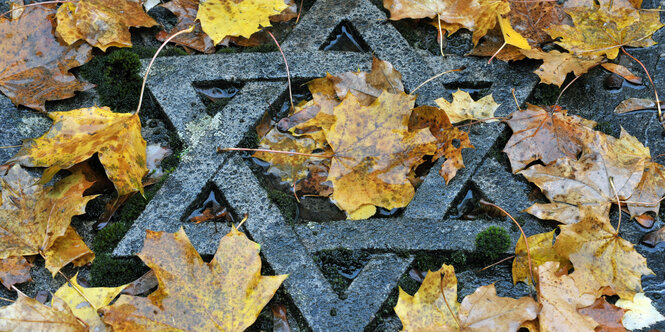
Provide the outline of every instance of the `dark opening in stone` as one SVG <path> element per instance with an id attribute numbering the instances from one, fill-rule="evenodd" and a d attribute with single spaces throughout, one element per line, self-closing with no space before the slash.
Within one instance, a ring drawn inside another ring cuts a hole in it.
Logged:
<path id="1" fill-rule="evenodd" d="M 445 89 L 451 93 L 461 90 L 468 92 L 475 101 L 481 98 L 490 94 L 491 92 L 492 83 L 483 81 L 475 82 L 459 81 L 461 82 L 455 82 L 444 84 Z"/>
<path id="2" fill-rule="evenodd" d="M 369 52 L 370 48 L 355 29 L 349 21 L 341 21 L 336 27 L 326 41 L 320 48 L 320 50 L 327 51 L 365 52 Z"/>
<path id="3" fill-rule="evenodd" d="M 195 223 L 210 222 L 221 222 L 228 224 L 235 222 L 238 219 L 234 212 L 230 209 L 229 205 L 220 190 L 213 183 L 208 183 L 199 195 L 187 209 L 185 213 L 180 219 L 184 222 L 191 222 Z"/>
<path id="4" fill-rule="evenodd" d="M 194 82 L 192 85 L 206 107 L 206 113 L 211 116 L 213 116 L 224 108 L 228 103 L 240 90 L 243 86 L 243 83 L 239 82 L 232 82 L 221 80 L 220 81 Z"/>
<path id="5" fill-rule="evenodd" d="M 318 252 L 312 256 L 315 262 L 325 277 L 329 282 L 332 288 L 338 295 L 340 299 L 344 299 L 346 290 L 353 281 L 359 274 L 364 266 L 370 261 L 370 253 L 363 251 L 354 251 L 343 249 L 337 250 L 330 250 Z"/>

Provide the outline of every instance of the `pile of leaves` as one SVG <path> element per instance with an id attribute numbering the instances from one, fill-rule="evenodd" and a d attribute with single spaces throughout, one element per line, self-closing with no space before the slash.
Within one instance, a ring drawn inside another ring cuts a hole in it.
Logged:
<path id="1" fill-rule="evenodd" d="M 404 92 L 400 74 L 390 63 L 374 58 L 371 72 L 349 72 L 316 79 L 306 84 L 312 95 L 312 100 L 302 102 L 293 109 L 290 114 L 271 127 L 259 126 L 260 150 L 253 155 L 270 163 L 269 172 L 277 176 L 284 182 L 291 183 L 295 192 L 299 194 L 329 196 L 340 209 L 346 212 L 349 219 L 364 219 L 376 214 L 376 207 L 391 209 L 405 207 L 413 198 L 417 181 L 415 169 L 428 159 L 446 158 L 439 173 L 449 182 L 463 165 L 461 149 L 473 147 L 466 132 L 454 127 L 452 123 L 466 120 L 492 118 L 497 105 L 490 94 L 476 102 L 464 91 L 455 92 L 452 104 L 441 97 L 436 102 L 440 107 L 424 106 L 414 107 L 416 97 Z"/>

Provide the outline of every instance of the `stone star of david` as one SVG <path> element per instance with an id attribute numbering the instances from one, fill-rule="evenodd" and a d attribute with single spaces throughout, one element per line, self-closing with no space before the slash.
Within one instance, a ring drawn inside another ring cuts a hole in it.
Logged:
<path id="1" fill-rule="evenodd" d="M 146 229 L 172 232 L 183 226 L 200 254 L 214 254 L 220 237 L 226 232 L 208 223 L 196 224 L 181 222 L 187 210 L 205 188 L 217 187 L 233 210 L 240 214 L 248 213 L 250 217 L 244 226 L 245 232 L 262 246 L 262 254 L 276 274 L 290 274 L 283 285 L 308 325 L 314 331 L 360 331 L 369 324 L 412 261 L 412 256 L 395 254 L 423 250 L 456 250 L 474 248 L 473 235 L 468 230 L 491 226 L 493 222 L 478 220 L 465 221 L 449 220 L 445 216 L 454 200 L 464 193 L 471 182 L 475 181 L 475 186 L 492 190 L 491 183 L 475 179 L 486 154 L 494 144 L 504 127 L 498 124 L 485 124 L 471 128 L 470 137 L 476 148 L 464 150 L 465 167 L 447 186 L 436 170 L 427 175 L 412 201 L 399 218 L 325 222 L 292 225 L 287 222 L 242 158 L 232 153 L 217 154 L 216 147 L 236 147 L 264 114 L 267 104 L 273 105 L 287 92 L 286 73 L 280 52 L 223 54 L 158 58 L 150 74 L 147 86 L 187 147 L 181 162 L 114 251 L 114 256 L 129 256 L 141 251 Z M 496 114 L 503 117 L 515 108 L 510 89 L 514 87 L 517 100 L 524 100 L 538 81 L 535 76 L 498 62 L 490 65 L 483 59 L 449 55 L 443 56 L 419 55 L 387 20 L 385 13 L 368 0 L 351 0 L 347 1 L 319 0 L 303 17 L 282 46 L 289 62 L 292 80 L 304 81 L 331 73 L 370 69 L 373 55 L 394 65 L 402 74 L 405 87 L 410 91 L 423 81 L 443 71 L 463 67 L 465 71 L 444 75 L 419 89 L 417 104 L 432 104 L 434 99 L 444 97 L 450 100 L 450 88 L 466 83 L 486 88 L 501 105 Z M 341 297 L 333 291 L 311 256 L 323 249 L 372 250 L 371 258 Z M 192 83 L 221 81 L 244 83 L 236 96 L 217 114 L 209 116 Z M 371 52 L 341 52 L 320 50 L 338 24 L 351 24 Z M 504 81 L 506 77 L 519 77 L 511 81 Z"/>

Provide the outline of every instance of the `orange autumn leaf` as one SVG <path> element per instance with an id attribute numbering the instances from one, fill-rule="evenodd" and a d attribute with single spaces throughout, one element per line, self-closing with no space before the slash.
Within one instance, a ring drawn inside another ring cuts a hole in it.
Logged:
<path id="1" fill-rule="evenodd" d="M 409 120 L 409 129 L 411 131 L 424 128 L 428 128 L 432 134 L 436 139 L 437 150 L 433 158 L 437 159 L 445 156 L 446 160 L 439 171 L 441 175 L 447 183 L 455 176 L 457 171 L 464 167 L 463 159 L 461 151 L 465 148 L 474 148 L 470 141 L 467 133 L 452 125 L 445 111 L 439 108 L 428 106 L 421 106 L 412 110 L 412 113 Z"/>
<path id="2" fill-rule="evenodd" d="M 395 310 L 403 325 L 403 331 L 517 331 L 522 323 L 536 318 L 539 310 L 537 303 L 531 297 L 524 297 L 517 299 L 498 297 L 494 285 L 483 286 L 478 288 L 474 293 L 466 296 L 460 305 L 457 301 L 457 280 L 455 276 L 453 267 L 444 264 L 439 271 L 428 272 L 418 291 L 412 296 L 400 289 L 398 301 Z M 441 292 L 445 292 L 445 299 Z"/>
<path id="3" fill-rule="evenodd" d="M 146 143 L 141 134 L 141 126 L 138 114 L 114 113 L 107 107 L 91 107 L 62 112 L 53 112 L 48 115 L 54 122 L 50 130 L 41 137 L 34 139 L 25 140 L 21 149 L 9 162 L 19 162 L 22 166 L 39 167 L 48 167 L 41 178 L 43 183 L 47 182 L 61 169 L 67 169 L 90 158 L 97 153 L 108 177 L 114 184 L 119 196 L 138 191 L 143 193 L 142 178 L 147 174 L 146 157 Z"/>
<path id="4" fill-rule="evenodd" d="M 622 77 L 631 83 L 640 85 L 642 82 L 642 78 L 634 74 L 627 68 L 621 65 L 613 63 L 604 63 L 600 65 L 607 70 L 618 75 Z"/>
<path id="5" fill-rule="evenodd" d="M 22 256 L 12 256 L 0 260 L 0 281 L 7 289 L 11 290 L 13 285 L 32 280 L 30 272 L 32 265 Z"/>
<path id="6" fill-rule="evenodd" d="M 568 73 L 573 72 L 576 76 L 580 76 L 601 62 L 602 58 L 598 56 L 589 56 L 591 57 L 580 56 L 570 53 L 564 53 L 554 50 L 546 52 L 536 49 L 530 50 L 520 50 L 521 53 L 532 59 L 539 59 L 544 61 L 540 67 L 534 71 L 539 77 L 541 83 L 548 84 L 553 84 L 561 87 L 565 80 Z"/>
<path id="7" fill-rule="evenodd" d="M 611 4 L 607 6 L 601 6 L 591 5 L 595 8 L 581 7 L 565 8 L 565 12 L 572 17 L 575 26 L 565 25 L 553 25 L 545 29 L 553 39 L 562 38 L 557 44 L 578 55 L 584 56 L 605 55 L 610 59 L 615 59 L 622 46 L 639 47 L 647 47 L 656 44 L 650 36 L 664 25 L 660 21 L 660 14 L 655 11 L 638 11 L 638 9 L 625 6 L 615 6 Z"/>
<path id="8" fill-rule="evenodd" d="M 12 304 L 8 306 L 0 307 L 0 330 L 5 331 L 45 331 L 78 332 L 89 331 L 74 315 L 71 310 L 65 302 L 57 297 L 53 297 L 52 306 L 47 306 L 33 299 L 18 291 L 18 299 Z"/>
<path id="9" fill-rule="evenodd" d="M 617 139 L 599 132 L 595 132 L 593 138 L 584 149 L 579 159 L 567 157 L 561 158 L 554 163 L 546 166 L 536 165 L 520 172 L 524 176 L 539 187 L 551 202 L 545 204 L 537 203 L 525 210 L 541 219 L 555 220 L 567 224 L 573 224 L 580 220 L 580 208 L 587 207 L 594 209 L 599 215 L 607 215 L 610 205 L 617 202 L 617 197 L 623 201 L 631 196 L 642 177 L 646 163 L 650 160 L 649 149 L 640 143 L 637 139 L 622 130 L 621 138 Z"/>
<path id="10" fill-rule="evenodd" d="M 533 161 L 539 160 L 547 165 L 563 157 L 575 158 L 582 148 L 593 131 L 592 129 L 595 125 L 594 121 L 584 119 L 574 115 L 569 117 L 566 110 L 559 111 L 528 104 L 527 109 L 513 112 L 507 122 L 513 133 L 503 150 L 507 155 L 510 161 L 512 170 L 515 173 L 523 169 Z"/>
<path id="11" fill-rule="evenodd" d="M 539 266 L 547 262 L 552 261 L 559 262 L 562 271 L 567 272 L 572 266 L 568 260 L 559 256 L 556 252 L 553 247 L 554 230 L 550 232 L 537 234 L 528 237 L 529 251 L 532 267 L 535 270 Z M 532 286 L 531 274 L 529 270 L 529 265 L 525 241 L 523 237 L 520 237 L 515 248 L 515 259 L 513 260 L 512 269 L 513 283 L 523 282 Z M 534 272 L 534 277 L 537 278 L 537 273 Z"/>
<path id="12" fill-rule="evenodd" d="M 79 40 L 84 40 L 91 45 L 100 48 L 103 52 L 109 47 L 132 47 L 129 27 L 149 27 L 157 25 L 156 21 L 146 14 L 140 0 L 80 0 L 75 3 L 70 2 L 64 3 L 59 7 L 57 15 L 57 25 L 56 32 L 69 46 Z"/>
<path id="13" fill-rule="evenodd" d="M 91 253 L 73 229 L 69 230 L 72 216 L 85 214 L 85 204 L 97 196 L 83 196 L 83 192 L 92 185 L 80 174 L 74 174 L 58 182 L 52 187 L 44 187 L 34 183 L 37 181 L 18 165 L 14 165 L 5 176 L 0 178 L 2 185 L 2 205 L 0 205 L 0 227 L 5 231 L 0 236 L 0 260 L 10 257 L 42 254 L 46 261 L 46 267 L 54 274 L 66 264 Z M 58 244 L 65 239 L 72 239 L 77 242 L 80 248 L 71 248 Z"/>
<path id="14" fill-rule="evenodd" d="M 92 59 L 91 53 L 92 49 L 88 44 L 79 43 L 69 46 L 57 41 L 53 32 L 55 9 L 54 3 L 25 8 L 21 16 L 17 19 L 0 18 L 0 49 L 3 53 L 0 57 L 0 90 L 16 105 L 20 104 L 39 111 L 46 112 L 44 106 L 46 101 L 63 99 L 72 97 L 76 91 L 82 91 L 94 87 L 91 83 L 80 82 L 68 70 L 82 65 Z"/>
<path id="15" fill-rule="evenodd" d="M 517 1 L 511 1 L 510 4 L 511 11 L 506 15 L 510 20 L 510 24 L 515 31 L 525 38 L 531 46 L 538 47 L 545 42 L 552 38 L 543 30 L 553 24 L 559 24 L 564 20 L 566 16 L 561 7 L 557 2 L 547 1 L 523 2 Z"/>
<path id="16" fill-rule="evenodd" d="M 153 232 L 148 230 L 144 246 L 139 256 L 155 273 L 159 283 L 158 289 L 146 297 L 122 295 L 114 304 L 102 309 L 104 322 L 112 326 L 114 331 L 142 331 L 169 328 L 175 330 L 200 331 L 218 330 L 231 331 L 242 331 L 251 325 L 287 276 L 262 276 L 258 244 L 249 240 L 245 235 L 234 228 L 221 239 L 216 253 L 210 263 L 205 263 L 196 251 L 182 228 L 176 233 Z"/>
<path id="17" fill-rule="evenodd" d="M 569 259 L 572 263 L 575 271 L 594 279 L 601 286 L 609 286 L 622 298 L 631 300 L 634 295 L 642 290 L 641 282 L 642 275 L 654 274 L 652 270 L 647 267 L 646 259 L 636 251 L 633 244 L 619 237 L 616 231 L 609 221 L 607 216 L 599 215 L 591 209 L 582 209 L 582 218 L 578 223 L 570 225 L 560 225 L 561 232 L 557 238 L 554 247 L 558 254 Z"/>
<path id="18" fill-rule="evenodd" d="M 416 191 L 408 178 L 409 172 L 423 161 L 425 155 L 433 155 L 437 149 L 434 137 L 427 128 L 409 132 L 408 126 L 411 110 L 415 102 L 415 97 L 404 93 L 394 94 L 384 91 L 377 99 L 368 106 L 363 106 L 353 94 L 349 94 L 334 110 L 335 122 L 328 130 L 324 129 L 325 136 L 333 152 L 328 178 L 332 183 L 334 189 L 332 198 L 338 207 L 350 214 L 364 206 L 378 206 L 389 209 L 407 206 Z"/>
<path id="19" fill-rule="evenodd" d="M 604 297 L 600 297 L 590 306 L 578 309 L 578 312 L 594 319 L 599 325 L 595 330 L 599 332 L 623 332 L 627 331 L 622 324 L 622 319 L 626 310 L 623 309 L 607 302 Z"/>
<path id="20" fill-rule="evenodd" d="M 559 262 L 546 262 L 537 268 L 538 279 L 539 281 L 537 286 L 539 303 L 542 307 L 539 317 L 540 331 L 593 331 L 598 324 L 595 320 L 590 317 L 580 314 L 577 309 L 589 306 L 593 303 L 596 297 L 590 294 L 580 294 L 580 293 L 573 279 L 568 275 L 558 275 L 559 267 Z"/>

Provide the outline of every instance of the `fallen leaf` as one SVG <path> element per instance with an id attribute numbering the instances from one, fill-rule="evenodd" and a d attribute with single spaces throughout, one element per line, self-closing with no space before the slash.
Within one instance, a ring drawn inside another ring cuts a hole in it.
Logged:
<path id="1" fill-rule="evenodd" d="M 580 207 L 591 207 L 600 215 L 607 215 L 610 205 L 617 202 L 617 197 L 622 200 L 629 198 L 633 193 L 643 174 L 645 166 L 650 158 L 649 149 L 643 146 L 637 139 L 623 130 L 620 139 L 609 136 L 599 132 L 595 132 L 593 138 L 584 149 L 579 160 L 567 157 L 558 159 L 555 163 L 547 166 L 537 165 L 528 168 L 519 173 L 538 186 L 552 203 L 543 204 L 537 203 L 525 210 L 541 219 L 554 220 L 567 224 L 572 224 L 580 220 Z"/>
<path id="2" fill-rule="evenodd" d="M 664 166 L 654 162 L 647 162 L 641 179 L 630 198 L 626 204 L 632 218 L 636 218 L 640 215 L 644 214 L 648 212 L 653 212 L 658 216 L 660 204 L 660 200 L 665 194 L 665 168 Z"/>
<path id="3" fill-rule="evenodd" d="M 660 13 L 651 11 L 639 11 L 633 8 L 614 6 L 607 8 L 601 6 L 590 10 L 586 8 L 568 8 L 564 10 L 572 17 L 575 26 L 565 25 L 553 25 L 545 29 L 553 39 L 562 38 L 557 44 L 576 54 L 586 56 L 605 55 L 610 59 L 616 58 L 620 48 L 624 46 L 639 47 L 646 47 L 654 45 L 651 35 L 663 26 L 660 21 Z"/>
<path id="4" fill-rule="evenodd" d="M 513 174 L 518 172 L 534 161 L 539 160 L 547 165 L 563 157 L 576 158 L 578 154 L 586 143 L 593 132 L 593 128 L 596 123 L 574 115 L 569 117 L 566 110 L 555 111 L 550 108 L 545 109 L 539 106 L 528 104 L 527 109 L 514 112 L 510 115 L 510 119 L 506 121 L 513 132 L 503 151 L 509 158 Z"/>
<path id="5" fill-rule="evenodd" d="M 452 103 L 443 98 L 439 98 L 435 100 L 436 104 L 445 111 L 452 124 L 467 120 L 485 120 L 494 117 L 494 112 L 500 105 L 495 102 L 491 94 L 483 97 L 475 102 L 467 91 L 459 90 L 452 94 L 453 98 L 453 102 Z M 485 122 L 493 122 L 498 120 L 488 120 Z"/>
<path id="6" fill-rule="evenodd" d="M 259 256 L 259 244 L 251 241 L 242 233 L 234 228 L 221 239 L 217 252 L 210 263 L 205 263 L 196 251 L 182 228 L 176 233 L 153 232 L 148 230 L 144 246 L 139 256 L 155 273 L 159 281 L 158 289 L 146 298 L 142 297 L 123 295 L 112 305 L 101 309 L 104 315 L 103 321 L 111 325 L 114 331 L 131 331 L 150 330 L 167 328 L 194 331 L 203 331 L 219 329 L 229 331 L 241 331 L 251 325 L 287 276 L 260 276 L 261 260 Z M 187 314 L 183 315 L 185 309 Z"/>
<path id="7" fill-rule="evenodd" d="M 412 110 L 409 120 L 409 130 L 413 131 L 418 129 L 429 128 L 430 132 L 436 139 L 437 150 L 433 158 L 434 160 L 445 156 L 446 160 L 441 167 L 440 173 L 446 182 L 446 185 L 455 176 L 457 171 L 464 167 L 463 159 L 461 151 L 465 148 L 474 148 L 470 141 L 467 133 L 455 127 L 453 127 L 445 111 L 439 108 L 428 106 L 421 106 Z"/>
<path id="8" fill-rule="evenodd" d="M 369 105 L 385 91 L 395 94 L 405 91 L 402 82 L 402 75 L 388 62 L 373 58 L 372 68 L 370 72 L 347 72 L 330 77 L 334 87 L 337 97 L 342 101 L 350 91 L 358 100 L 363 105 Z"/>
<path id="9" fill-rule="evenodd" d="M 510 4 L 511 11 L 505 15 L 510 19 L 510 24 L 514 30 L 526 39 L 530 45 L 537 48 L 552 38 L 543 30 L 551 25 L 562 23 L 566 16 L 560 5 L 556 2 L 548 1 L 527 2 L 523 1 L 511 1 Z"/>
<path id="10" fill-rule="evenodd" d="M 324 77 L 315 79 L 307 83 L 308 88 L 312 95 L 312 100 L 301 106 L 296 108 L 293 114 L 280 120 L 275 127 L 282 131 L 289 131 L 295 136 L 308 136 L 319 142 L 325 141 L 324 129 L 328 130 L 335 120 L 333 113 L 334 106 L 339 105 L 340 101 L 337 96 L 335 89 L 332 75 L 328 74 Z"/>
<path id="11" fill-rule="evenodd" d="M 293 183 L 307 176 L 308 172 L 308 164 L 310 161 L 315 162 L 323 159 L 309 156 L 257 151 L 251 156 L 268 162 L 270 165 L 267 172 L 276 176 L 284 182 Z M 320 148 L 314 139 L 307 137 L 295 137 L 289 133 L 284 133 L 273 127 L 260 141 L 258 148 L 276 151 L 286 151 L 300 153 L 311 154 L 316 150 Z M 320 154 L 325 156 L 325 153 Z"/>
<path id="12" fill-rule="evenodd" d="M 64 3 L 58 8 L 56 32 L 69 46 L 79 40 L 84 40 L 89 44 L 99 48 L 103 51 L 112 46 L 119 47 L 132 47 L 129 27 L 149 27 L 157 25 L 156 21 L 146 14 L 142 6 L 142 1 L 136 0 L 80 0 L 76 3 L 68 2 Z"/>
<path id="13" fill-rule="evenodd" d="M 58 289 L 55 293 L 52 302 L 53 307 L 57 300 L 64 301 L 69 307 L 74 315 L 86 323 L 90 331 L 100 332 L 105 331 L 111 331 L 111 328 L 104 323 L 97 312 L 97 310 L 110 304 L 116 297 L 127 285 L 115 287 L 102 287 L 90 288 L 82 287 L 77 281 L 78 272 L 76 275 Z"/>
<path id="14" fill-rule="evenodd" d="M 287 313 L 285 305 L 273 305 L 271 309 L 273 316 L 273 332 L 291 332 L 286 313 Z"/>
<path id="15" fill-rule="evenodd" d="M 174 43 L 188 47 L 204 53 L 214 53 L 215 49 L 215 44 L 209 36 L 203 32 L 200 24 L 195 22 L 197 16 L 200 0 L 172 0 L 164 4 L 159 5 L 165 8 L 172 12 L 177 18 L 177 22 L 170 32 L 160 31 L 155 38 L 163 42 L 170 36 L 177 32 L 188 28 L 195 25 L 194 31 L 180 35 L 171 40 Z"/>
<path id="16" fill-rule="evenodd" d="M 54 278 L 59 270 L 71 262 L 76 267 L 80 267 L 92 262 L 95 256 L 93 252 L 88 247 L 73 227 L 69 226 L 66 230 L 64 234 L 56 239 L 54 243 L 48 249 L 44 250 L 43 255 L 45 259 L 45 266 L 51 273 Z"/>
<path id="17" fill-rule="evenodd" d="M 642 275 L 654 274 L 652 270 L 647 267 L 646 259 L 634 249 L 634 245 L 619 236 L 606 215 L 599 215 L 592 210 L 582 209 L 582 218 L 578 223 L 570 225 L 560 225 L 561 233 L 557 237 L 554 248 L 559 255 L 569 259 L 572 263 L 575 271 L 594 279 L 602 286 L 610 286 L 621 298 L 632 299 L 635 294 L 642 291 L 641 284 Z"/>
<path id="18" fill-rule="evenodd" d="M 82 196 L 83 192 L 92 185 L 80 174 L 71 175 L 58 182 L 52 187 L 45 187 L 35 184 L 36 180 L 18 165 L 14 165 L 5 176 L 0 178 L 2 185 L 2 205 L 0 205 L 0 226 L 5 232 L 0 235 L 0 259 L 15 256 L 24 256 L 41 254 L 45 256 L 46 265 L 54 274 L 65 264 L 83 256 L 89 251 L 73 229 L 69 230 L 71 219 L 74 215 L 80 215 L 85 213 L 85 204 L 97 196 Z M 82 248 L 69 248 L 58 243 L 61 239 L 68 241 L 75 241 L 79 244 L 83 244 Z"/>
<path id="19" fill-rule="evenodd" d="M 618 75 L 622 77 L 631 83 L 639 85 L 642 84 L 642 78 L 634 74 L 624 66 L 612 63 L 604 63 L 600 65 L 609 71 Z"/>
<path id="20" fill-rule="evenodd" d="M 25 8 L 25 12 L 17 19 L 13 20 L 0 17 L 0 49 L 3 50 L 0 59 L 0 90 L 16 105 L 20 104 L 39 111 L 45 112 L 45 102 L 51 100 L 58 100 L 72 97 L 76 91 L 83 91 L 93 87 L 93 84 L 78 81 L 68 70 L 84 64 L 92 59 L 91 53 L 92 49 L 89 45 L 80 43 L 69 46 L 60 43 L 55 37 L 53 32 L 55 8 L 55 4 L 45 4 Z"/>
<path id="21" fill-rule="evenodd" d="M 585 73 L 590 69 L 597 65 L 602 61 L 602 57 L 594 56 L 590 57 L 580 56 L 570 53 L 565 53 L 554 50 L 546 52 L 536 49 L 530 50 L 520 50 L 521 53 L 532 59 L 540 59 L 544 61 L 540 67 L 533 72 L 539 76 L 541 84 L 554 84 L 560 87 L 564 82 L 568 73 L 573 72 L 575 76 L 579 76 Z"/>
<path id="22" fill-rule="evenodd" d="M 634 98 L 630 98 L 623 101 L 615 108 L 614 113 L 619 114 L 624 114 L 629 112 L 641 110 L 646 109 L 657 109 L 656 102 L 650 99 Z M 665 101 L 660 101 L 661 107 L 665 108 Z"/>
<path id="23" fill-rule="evenodd" d="M 624 299 L 619 299 L 616 303 L 617 306 L 626 310 L 622 320 L 624 327 L 631 330 L 636 330 L 646 328 L 658 322 L 665 320 L 665 317 L 655 309 L 650 298 L 646 297 L 644 293 L 637 293 L 632 300 Z"/>
<path id="24" fill-rule="evenodd" d="M 8 306 L 0 307 L 0 330 L 5 331 L 64 331 L 88 331 L 77 319 L 64 301 L 56 297 L 53 298 L 51 307 L 41 304 L 36 300 L 28 297 L 20 291 L 17 291 L 18 298 L 14 303 Z"/>
<path id="25" fill-rule="evenodd" d="M 536 268 L 541 265 L 550 261 L 559 262 L 561 271 L 567 272 L 572 266 L 568 260 L 559 256 L 553 248 L 554 231 L 532 235 L 527 238 L 529 246 L 529 252 L 531 259 L 532 268 L 534 269 L 534 277 L 537 277 Z M 515 258 L 513 261 L 512 269 L 513 283 L 522 282 L 532 286 L 531 275 L 527 255 L 526 244 L 523 237 L 520 237 L 515 248 Z"/>
<path id="26" fill-rule="evenodd" d="M 463 330 L 468 331 L 517 331 L 522 323 L 536 318 L 539 311 L 538 305 L 532 298 L 527 296 L 517 299 L 497 296 L 494 284 L 479 287 L 474 293 L 464 298 L 458 311 L 459 320 Z"/>
<path id="27" fill-rule="evenodd" d="M 350 93 L 334 110 L 335 122 L 328 130 L 324 129 L 325 136 L 333 152 L 328 178 L 334 189 L 332 198 L 336 205 L 349 214 L 365 205 L 380 206 L 389 210 L 407 205 L 413 197 L 415 190 L 407 177 L 410 171 L 422 162 L 425 155 L 433 155 L 437 149 L 434 136 L 426 129 L 408 131 L 408 123 L 415 100 L 415 96 L 383 92 L 370 106 L 362 106 L 356 97 Z"/>
<path id="28" fill-rule="evenodd" d="M 528 40 L 524 37 L 518 32 L 514 30 L 510 23 L 510 19 L 497 14 L 497 17 L 499 24 L 505 43 L 511 45 L 515 46 L 521 49 L 531 49 Z"/>
<path id="29" fill-rule="evenodd" d="M 13 285 L 26 282 L 32 280 L 30 272 L 32 265 L 22 256 L 11 256 L 0 260 L 0 281 L 7 289 L 12 290 Z"/>
<path id="30" fill-rule="evenodd" d="M 566 274 L 558 276 L 559 266 L 559 262 L 547 262 L 537 267 L 537 272 L 539 281 L 537 286 L 539 301 L 542 307 L 539 316 L 540 331 L 593 331 L 598 324 L 595 320 L 590 317 L 580 314 L 577 309 L 591 305 L 595 301 L 595 296 L 588 294 L 580 294 L 572 278 Z"/>
<path id="31" fill-rule="evenodd" d="M 594 319 L 599 325 L 596 329 L 596 332 L 625 332 L 626 330 L 622 323 L 622 318 L 624 315 L 625 310 L 607 302 L 604 297 L 600 297 L 590 306 L 578 309 L 578 312 Z"/>
<path id="32" fill-rule="evenodd" d="M 465 55 L 474 56 L 495 56 L 495 58 L 507 62 L 520 60 L 526 58 L 524 54 L 520 52 L 520 49 L 512 45 L 504 45 L 504 39 L 500 29 L 495 28 L 489 31 L 470 52 Z"/>
<path id="33" fill-rule="evenodd" d="M 142 178 L 147 174 L 146 161 L 146 142 L 141 136 L 141 126 L 138 114 L 114 113 L 107 107 L 92 107 L 63 112 L 53 112 L 48 115 L 54 122 L 49 131 L 37 139 L 24 140 L 22 148 L 9 162 L 19 162 L 22 166 L 37 167 L 48 167 L 43 174 L 41 182 L 46 183 L 61 169 L 66 169 L 91 157 L 96 153 L 105 169 L 108 177 L 114 184 L 119 195 L 123 195 L 137 191 L 143 193 Z"/>
<path id="34" fill-rule="evenodd" d="M 200 3 L 198 12 L 196 18 L 200 21 L 203 30 L 213 41 L 215 45 L 219 43 L 227 36 L 239 36 L 250 38 L 253 33 L 263 28 L 271 26 L 269 17 L 273 15 L 277 15 L 289 7 L 283 0 L 242 0 L 238 1 L 228 0 L 208 0 Z"/>
<path id="35" fill-rule="evenodd" d="M 648 245 L 652 247 L 654 247 L 660 243 L 665 241 L 665 226 L 659 229 L 645 234 L 640 241 L 641 242 Z"/>

